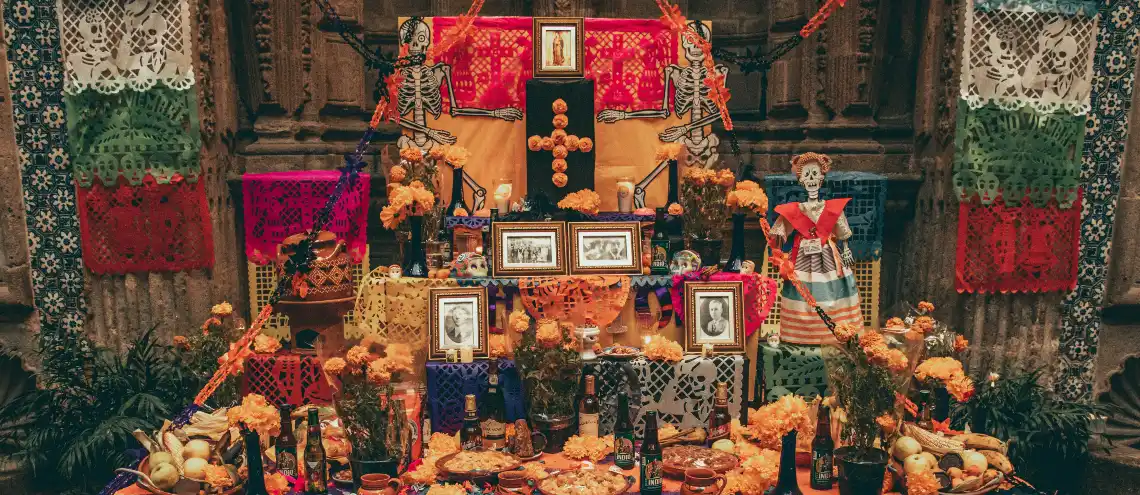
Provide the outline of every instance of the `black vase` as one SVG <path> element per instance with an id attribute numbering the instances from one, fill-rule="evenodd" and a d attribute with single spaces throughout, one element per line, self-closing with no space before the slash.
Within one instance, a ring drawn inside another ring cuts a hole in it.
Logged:
<path id="1" fill-rule="evenodd" d="M 350 454 L 349 459 L 351 467 L 352 473 L 354 491 L 359 492 L 361 487 L 361 476 L 368 474 L 384 474 L 394 478 L 399 477 L 399 461 L 391 459 L 381 460 L 364 460 L 358 459 Z"/>
<path id="2" fill-rule="evenodd" d="M 422 216 L 418 215 L 413 215 L 409 219 L 411 238 L 404 250 L 404 259 L 401 266 L 403 276 L 421 278 L 426 278 L 428 274 L 428 269 L 422 236 Z"/>
<path id="3" fill-rule="evenodd" d="M 734 213 L 732 219 L 732 242 L 728 259 L 725 264 L 723 271 L 727 272 L 740 273 L 744 260 L 744 228 L 745 214 L 741 213 Z"/>
<path id="4" fill-rule="evenodd" d="M 941 386 L 934 389 L 934 407 L 932 413 L 932 419 L 939 421 L 944 421 L 949 417 L 950 403 L 950 397 L 946 388 Z"/>
<path id="5" fill-rule="evenodd" d="M 840 495 L 861 495 L 881 492 L 885 474 L 888 458 L 886 451 L 874 448 L 862 448 L 851 446 L 835 449 L 834 458 L 838 465 L 838 487 Z"/>
<path id="6" fill-rule="evenodd" d="M 668 160 L 668 184 L 667 205 L 679 202 L 679 162 L 676 160 Z"/>
<path id="7" fill-rule="evenodd" d="M 782 441 L 780 461 L 780 469 L 777 483 L 770 493 L 772 495 L 803 495 L 798 485 L 796 467 L 797 430 L 793 430 L 783 436 Z"/>
<path id="8" fill-rule="evenodd" d="M 476 213 L 467 209 L 464 200 L 464 190 L 463 171 L 460 167 L 453 170 L 451 201 L 446 210 L 445 216 L 455 216 L 454 213 L 456 210 L 461 208 L 472 214 Z"/>

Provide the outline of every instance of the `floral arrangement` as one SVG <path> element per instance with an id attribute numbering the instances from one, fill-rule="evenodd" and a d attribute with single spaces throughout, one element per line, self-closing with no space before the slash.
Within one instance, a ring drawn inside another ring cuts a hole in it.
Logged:
<path id="1" fill-rule="evenodd" d="M 205 320 L 199 331 L 188 336 L 178 335 L 173 338 L 173 346 L 179 353 L 185 368 L 197 383 L 204 384 L 208 382 L 218 368 L 218 357 L 232 355 L 242 360 L 252 354 L 252 350 L 238 351 L 232 343 L 240 337 L 244 330 L 244 324 L 230 319 L 233 313 L 233 306 L 226 301 L 212 306 L 210 317 Z M 242 398 L 237 381 L 231 377 L 222 382 L 210 399 L 210 404 L 219 407 L 229 406 Z M 238 372 L 243 369 L 239 365 Z"/>
<path id="2" fill-rule="evenodd" d="M 557 204 L 558 208 L 574 210 L 584 214 L 593 215 L 597 215 L 601 204 L 601 198 L 597 193 L 589 189 L 584 189 L 579 191 L 568 194 L 560 201 Z"/>
<path id="3" fill-rule="evenodd" d="M 409 215 L 426 215 L 435 205 L 436 199 L 434 193 L 425 188 L 423 183 L 417 180 L 406 186 L 396 186 L 390 189 L 388 198 L 389 203 L 382 208 L 380 218 L 384 227 L 390 230 L 396 230 Z"/>
<path id="4" fill-rule="evenodd" d="M 687 213 L 684 227 L 688 237 L 696 239 L 721 239 L 730 217 L 730 209 L 727 203 L 727 193 L 736 183 L 734 174 L 725 168 L 718 171 L 707 169 L 690 167 L 684 172 L 681 187 L 681 208 Z"/>
<path id="5" fill-rule="evenodd" d="M 280 350 L 282 347 L 278 339 L 268 335 L 261 334 L 255 337 L 253 345 L 254 352 L 260 354 L 273 354 Z"/>
<path id="6" fill-rule="evenodd" d="M 974 393 L 974 384 L 971 378 L 965 374 L 961 362 L 951 357 L 931 357 L 919 364 L 915 371 L 915 376 L 919 381 L 926 382 L 936 380 L 946 387 L 947 391 L 959 402 L 967 402 Z"/>
<path id="7" fill-rule="evenodd" d="M 491 358 L 508 358 L 512 356 L 508 347 L 508 339 L 506 335 L 502 334 L 493 334 L 489 336 L 489 354 Z"/>
<path id="8" fill-rule="evenodd" d="M 530 411 L 549 416 L 563 416 L 573 414 L 578 381 L 582 363 L 572 331 L 572 326 L 549 319 L 540 320 L 533 330 L 529 329 L 529 317 L 517 311 L 510 316 L 510 327 L 517 332 L 522 332 L 522 338 L 514 352 L 515 362 L 519 370 Z"/>
<path id="9" fill-rule="evenodd" d="M 566 457 L 577 460 L 587 460 L 595 462 L 600 461 L 613 451 L 614 445 L 614 438 L 612 435 L 602 436 L 589 436 L 575 435 L 566 440 L 563 451 Z"/>
<path id="10" fill-rule="evenodd" d="M 687 148 L 680 143 L 675 142 L 673 143 L 666 143 L 659 146 L 656 151 L 655 156 L 655 161 L 659 163 L 665 161 L 674 161 L 683 160 L 687 155 Z"/>
<path id="11" fill-rule="evenodd" d="M 340 385 L 334 398 L 334 403 L 338 416 L 344 423 L 345 432 L 352 446 L 352 452 L 358 459 L 371 460 L 402 460 L 408 451 L 402 426 L 405 422 L 403 408 L 394 406 L 392 382 L 399 380 L 401 373 L 410 372 L 413 361 L 410 346 L 399 343 L 391 343 L 384 347 L 382 356 L 372 352 L 371 345 L 366 341 L 349 349 L 344 358 L 334 357 L 325 361 L 323 368 L 328 377 L 340 377 Z"/>
<path id="12" fill-rule="evenodd" d="M 226 413 L 227 419 L 231 427 L 238 427 L 256 431 L 262 440 L 267 442 L 269 438 L 278 435 L 280 431 L 280 416 L 276 407 L 268 402 L 265 397 L 258 394 L 249 394 L 244 397 L 240 406 L 231 407 Z"/>
<path id="13" fill-rule="evenodd" d="M 753 455 L 747 456 L 740 466 L 726 475 L 726 486 L 722 493 L 739 493 L 745 495 L 762 495 L 775 484 L 778 478 L 780 463 L 780 452 L 773 450 L 764 449 L 757 452 Z"/>
<path id="14" fill-rule="evenodd" d="M 736 183 L 735 188 L 727 194 L 726 201 L 727 206 L 741 212 L 748 211 L 761 216 L 766 215 L 769 203 L 768 198 L 758 184 L 752 181 L 747 180 Z"/>
<path id="15" fill-rule="evenodd" d="M 745 429 L 746 434 L 752 438 L 761 448 L 777 450 L 781 449 L 781 440 L 785 435 L 794 430 L 803 433 L 805 438 L 814 435 L 814 425 L 807 404 L 802 397 L 790 394 L 782 397 L 776 401 L 765 405 L 758 409 L 755 415 L 749 414 L 749 423 Z"/>
<path id="16" fill-rule="evenodd" d="M 559 188 L 565 187 L 569 179 L 566 174 L 568 153 L 576 151 L 586 153 L 592 150 L 593 144 L 591 138 L 568 134 L 565 129 L 569 122 L 567 115 L 568 106 L 564 100 L 558 99 L 552 103 L 552 109 L 555 114 L 551 122 L 555 128 L 549 136 L 532 135 L 526 140 L 529 151 L 550 151 L 553 157 L 551 169 L 555 172 L 552 176 L 552 182 Z"/>
<path id="17" fill-rule="evenodd" d="M 864 450 L 871 449 L 886 424 L 894 425 L 896 415 L 896 394 L 908 384 L 911 361 L 904 349 L 905 344 L 874 330 L 860 330 L 859 326 L 848 323 L 841 323 L 832 330 L 837 342 L 834 352 L 824 353 L 829 373 L 829 382 L 835 395 L 828 400 L 838 409 L 837 414 L 846 418 L 842 438 L 850 444 Z"/>
<path id="18" fill-rule="evenodd" d="M 660 335 L 653 335 L 646 343 L 643 350 L 643 354 L 647 359 L 671 362 L 678 362 L 682 359 L 684 354 L 683 349 L 680 344 Z"/>

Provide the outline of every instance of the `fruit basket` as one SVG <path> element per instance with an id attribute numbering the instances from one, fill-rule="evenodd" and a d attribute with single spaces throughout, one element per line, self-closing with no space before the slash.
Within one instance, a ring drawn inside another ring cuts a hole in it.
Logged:
<path id="1" fill-rule="evenodd" d="M 992 436 L 974 433 L 949 435 L 929 431 L 911 423 L 905 423 L 902 428 L 903 435 L 894 441 L 891 451 L 892 457 L 890 468 L 893 474 L 905 484 L 907 475 L 925 470 L 931 470 L 941 485 L 940 493 L 951 495 L 980 495 L 997 489 L 1014 469 L 1006 454 L 1008 446 L 1002 441 Z"/>

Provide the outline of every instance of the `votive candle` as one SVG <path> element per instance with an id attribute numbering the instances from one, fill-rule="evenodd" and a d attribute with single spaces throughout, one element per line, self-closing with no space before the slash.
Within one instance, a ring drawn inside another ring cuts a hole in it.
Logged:
<path id="1" fill-rule="evenodd" d="M 509 179 L 499 179 L 495 181 L 495 187 L 493 197 L 497 208 L 500 212 L 509 213 L 510 211 L 510 201 L 513 190 L 513 182 Z"/>
<path id="2" fill-rule="evenodd" d="M 460 356 L 460 363 L 473 363 L 473 347 L 464 345 L 466 346 L 461 347 L 459 352 Z"/>
<path id="3" fill-rule="evenodd" d="M 450 363 L 454 363 L 458 362 L 458 352 L 454 349 L 448 349 L 445 354 L 445 358 L 446 362 Z"/>
<path id="4" fill-rule="evenodd" d="M 631 213 L 633 210 L 633 200 L 635 187 L 632 177 L 620 177 L 616 184 L 618 211 L 621 213 Z"/>

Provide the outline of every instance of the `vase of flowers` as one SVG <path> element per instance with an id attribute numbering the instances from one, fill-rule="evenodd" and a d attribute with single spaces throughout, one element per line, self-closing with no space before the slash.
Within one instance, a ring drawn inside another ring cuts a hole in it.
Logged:
<path id="1" fill-rule="evenodd" d="M 681 190 L 682 196 L 680 206 L 685 213 L 684 234 L 690 241 L 691 248 L 701 256 L 703 265 L 710 266 L 719 264 L 724 232 L 730 212 L 726 202 L 728 192 L 735 184 L 735 177 L 731 171 L 724 169 L 717 171 L 701 168 L 689 168 L 685 172 Z"/>
<path id="2" fill-rule="evenodd" d="M 386 474 L 395 477 L 410 452 L 410 442 L 402 399 L 394 399 L 394 383 L 398 382 L 402 373 L 410 372 L 413 361 L 411 350 L 406 344 L 392 343 L 384 347 L 380 354 L 369 347 L 360 345 L 350 348 L 344 357 L 333 357 L 324 362 L 323 369 L 328 377 L 339 377 L 339 385 L 334 396 L 334 405 L 352 449 L 350 457 L 353 472 L 354 488 L 359 489 L 361 475 L 375 473 Z M 330 383 L 336 386 L 337 381 L 330 379 Z"/>
<path id="3" fill-rule="evenodd" d="M 574 431 L 574 401 L 582 365 L 578 347 L 573 335 L 573 325 L 548 318 L 540 321 L 530 330 L 530 318 L 523 311 L 517 311 L 510 316 L 511 328 L 523 334 L 520 344 L 515 350 L 515 362 L 519 369 L 532 422 L 547 438 L 545 452 L 558 453 L 567 439 Z"/>
<path id="4" fill-rule="evenodd" d="M 735 189 L 726 194 L 726 206 L 732 210 L 732 243 L 728 260 L 725 264 L 724 271 L 728 272 L 739 273 L 745 260 L 744 237 L 744 224 L 745 218 L 748 213 L 756 214 L 762 218 L 766 213 L 768 205 L 768 198 L 758 184 L 752 181 L 742 181 L 735 184 Z"/>
<path id="5" fill-rule="evenodd" d="M 404 257 L 401 267 L 404 276 L 420 278 L 426 278 L 428 273 L 428 268 L 426 256 L 424 249 L 422 230 L 423 219 L 423 215 L 414 215 L 409 218 L 410 228 L 410 240 L 403 250 Z"/>
<path id="6" fill-rule="evenodd" d="M 779 476 L 777 480 L 776 485 L 771 491 L 771 495 L 803 495 L 798 485 L 796 474 L 796 462 L 797 431 L 793 429 L 787 433 L 782 438 L 781 443 Z"/>

